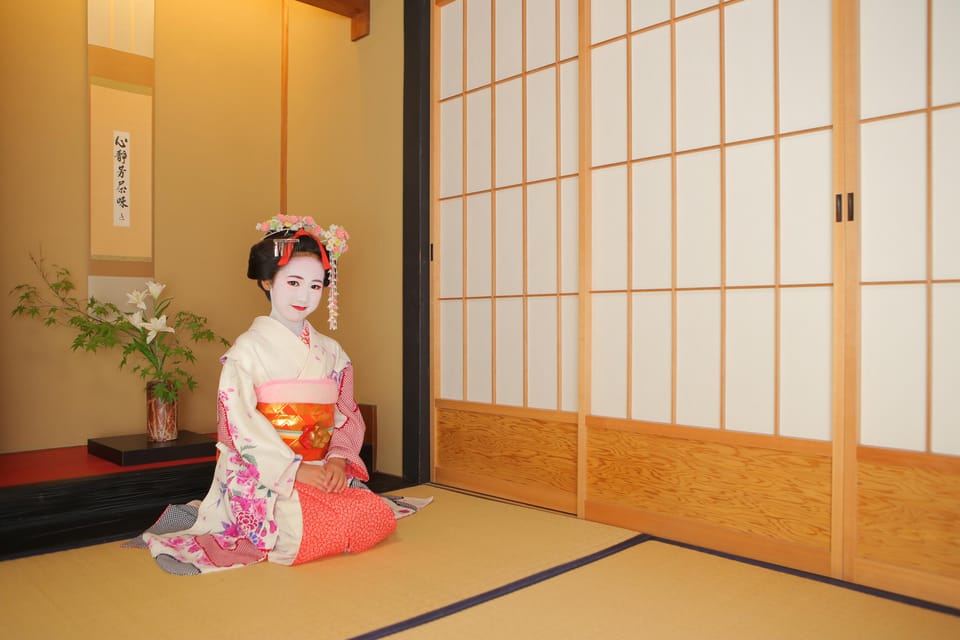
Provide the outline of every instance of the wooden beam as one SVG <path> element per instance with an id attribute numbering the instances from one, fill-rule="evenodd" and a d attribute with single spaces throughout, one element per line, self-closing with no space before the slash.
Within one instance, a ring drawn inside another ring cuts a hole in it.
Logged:
<path id="1" fill-rule="evenodd" d="M 370 34 L 370 0 L 300 0 L 300 1 L 351 19 L 351 40 L 355 41 Z"/>

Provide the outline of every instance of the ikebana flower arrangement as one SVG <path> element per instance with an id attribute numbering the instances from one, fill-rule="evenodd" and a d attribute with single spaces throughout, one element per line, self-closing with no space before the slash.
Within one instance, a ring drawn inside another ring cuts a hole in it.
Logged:
<path id="1" fill-rule="evenodd" d="M 178 392 L 185 388 L 195 390 L 196 382 L 186 367 L 197 360 L 189 343 L 218 342 L 228 347 L 230 343 L 208 328 L 206 318 L 190 311 L 181 310 L 171 315 L 170 308 L 173 298 L 161 296 L 166 285 L 147 281 L 146 289 L 127 293 L 127 303 L 132 310 L 123 310 L 114 304 L 98 300 L 91 296 L 83 301 L 73 295 L 76 287 L 68 269 L 55 265 L 49 270 L 42 259 L 32 255 L 31 259 L 41 276 L 43 287 L 39 288 L 32 284 L 19 284 L 9 293 L 17 297 L 17 304 L 11 315 L 38 318 L 46 326 L 68 326 L 77 332 L 70 349 L 93 352 L 119 346 L 122 354 L 119 366 L 124 368 L 132 356 L 131 368 L 153 387 L 152 392 L 160 402 L 175 403 Z"/>

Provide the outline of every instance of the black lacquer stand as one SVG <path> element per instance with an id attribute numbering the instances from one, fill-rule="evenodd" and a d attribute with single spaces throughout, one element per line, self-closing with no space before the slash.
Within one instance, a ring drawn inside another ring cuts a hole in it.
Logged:
<path id="1" fill-rule="evenodd" d="M 176 440 L 164 442 L 152 442 L 148 440 L 146 433 L 131 435 L 95 438 L 88 439 L 87 447 L 89 454 L 102 458 L 121 466 L 138 465 L 212 456 L 216 454 L 215 441 L 211 436 L 180 430 Z"/>

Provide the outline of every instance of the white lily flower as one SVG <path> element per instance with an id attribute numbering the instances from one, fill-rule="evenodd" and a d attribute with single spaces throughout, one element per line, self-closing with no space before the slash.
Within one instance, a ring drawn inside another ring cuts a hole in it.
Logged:
<path id="1" fill-rule="evenodd" d="M 128 299 L 128 303 L 133 305 L 142 310 L 146 310 L 146 303 L 145 298 L 147 294 L 146 290 L 141 291 L 137 290 L 126 294 Z"/>
<path id="2" fill-rule="evenodd" d="M 158 299 L 166 285 L 162 284 L 152 281 L 147 281 L 146 283 L 149 292 L 155 301 Z"/>
<path id="3" fill-rule="evenodd" d="M 150 321 L 141 323 L 140 327 L 148 331 L 146 343 L 149 344 L 157 336 L 158 332 L 167 332 L 174 333 L 175 329 L 166 325 L 166 314 L 157 318 L 152 318 Z"/>
<path id="4" fill-rule="evenodd" d="M 141 311 L 138 311 L 129 315 L 129 321 L 134 327 L 141 328 L 143 324 L 142 313 Z"/>

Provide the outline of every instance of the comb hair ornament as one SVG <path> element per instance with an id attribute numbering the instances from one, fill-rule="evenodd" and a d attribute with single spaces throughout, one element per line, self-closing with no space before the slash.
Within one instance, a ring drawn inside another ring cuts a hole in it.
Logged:
<path id="1" fill-rule="evenodd" d="M 301 236 L 312 236 L 321 248 L 321 260 L 324 268 L 329 271 L 328 302 L 328 325 L 331 330 L 337 330 L 339 313 L 338 300 L 339 295 L 337 280 L 339 259 L 348 249 L 349 234 L 343 227 L 333 224 L 326 229 L 321 228 L 310 215 L 303 217 L 278 214 L 270 219 L 257 224 L 256 229 L 267 236 L 281 232 L 294 231 L 292 236 L 274 239 L 274 256 L 278 258 L 278 265 L 282 266 L 288 263 L 294 252 Z"/>

